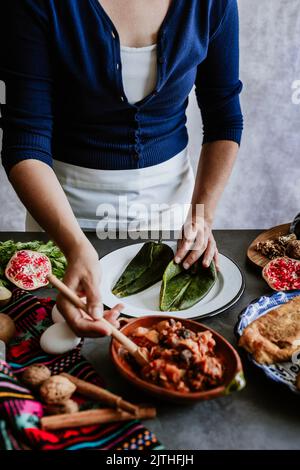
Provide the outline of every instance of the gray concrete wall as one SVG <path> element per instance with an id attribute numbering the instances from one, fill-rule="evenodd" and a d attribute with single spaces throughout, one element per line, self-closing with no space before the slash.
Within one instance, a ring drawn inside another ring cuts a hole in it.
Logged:
<path id="1" fill-rule="evenodd" d="M 291 220 L 296 213 L 300 211 L 300 183 L 299 145 L 300 103 L 293 102 L 293 85 L 300 77 L 300 0 L 239 0 L 241 32 L 241 77 L 244 83 L 242 102 L 245 119 L 245 130 L 241 150 L 231 179 L 220 204 L 215 221 L 216 228 L 264 228 Z M 24 212 L 13 191 L 9 185 L 2 169 L 0 169 L 0 230 L 23 230 Z M 202 135 L 200 115 L 196 105 L 194 94 L 192 94 L 188 111 L 188 121 L 191 153 L 195 167 L 199 155 Z M 3 86 L 0 92 L 3 101 Z"/>

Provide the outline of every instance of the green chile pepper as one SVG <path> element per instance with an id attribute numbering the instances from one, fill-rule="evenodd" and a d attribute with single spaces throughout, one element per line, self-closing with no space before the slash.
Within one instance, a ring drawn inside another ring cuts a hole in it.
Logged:
<path id="1" fill-rule="evenodd" d="M 203 267 L 202 262 L 202 258 L 187 270 L 184 269 L 181 264 L 175 264 L 173 260 L 168 265 L 163 276 L 160 297 L 160 311 L 176 311 L 188 309 L 197 303 L 206 296 L 215 284 L 217 279 L 217 274 L 214 262 L 212 262 L 208 268 Z"/>
<path id="2" fill-rule="evenodd" d="M 161 280 L 166 267 L 170 261 L 175 257 L 173 251 L 167 244 L 152 242 L 146 242 L 141 249 L 128 265 L 123 273 L 116 283 L 112 290 L 113 294 L 119 297 L 124 297 L 138 293 L 153 285 L 157 282 Z"/>

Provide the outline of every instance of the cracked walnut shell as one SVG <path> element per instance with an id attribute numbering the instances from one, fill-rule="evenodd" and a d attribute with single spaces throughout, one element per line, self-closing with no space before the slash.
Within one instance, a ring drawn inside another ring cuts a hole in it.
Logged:
<path id="1" fill-rule="evenodd" d="M 45 403 L 50 404 L 60 404 L 64 402 L 70 398 L 75 391 L 76 387 L 72 382 L 65 377 L 57 375 L 51 377 L 44 382 L 43 383 L 40 388 L 40 394 Z"/>
<path id="2" fill-rule="evenodd" d="M 35 364 L 26 368 L 24 372 L 22 374 L 22 380 L 27 386 L 32 387 L 34 388 L 39 386 L 46 380 L 51 376 L 51 372 L 48 367 L 47 367 L 43 364 Z"/>

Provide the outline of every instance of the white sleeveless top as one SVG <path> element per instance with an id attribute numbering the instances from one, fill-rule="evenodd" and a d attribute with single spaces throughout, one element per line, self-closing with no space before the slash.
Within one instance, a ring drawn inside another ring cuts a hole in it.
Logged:
<path id="1" fill-rule="evenodd" d="M 121 52 L 122 74 L 124 91 L 129 103 L 134 104 L 147 96 L 155 89 L 157 78 L 157 46 L 155 44 L 146 47 L 136 48 L 124 46 L 121 46 Z"/>
<path id="2" fill-rule="evenodd" d="M 53 169 L 69 201 L 75 215 L 80 225 L 83 230 L 96 230 L 99 237 L 106 227 L 106 219 L 112 229 L 115 225 L 121 230 L 129 230 L 133 220 L 144 220 L 143 228 L 155 230 L 179 230 L 184 223 L 188 210 L 187 206 L 191 201 L 194 185 L 194 176 L 190 162 L 187 147 L 172 158 L 160 164 L 149 167 L 130 170 L 95 170 L 53 160 Z M 122 75 L 124 92 L 130 104 L 134 104 L 147 96 L 155 89 L 157 78 L 157 55 L 156 44 L 147 47 L 137 48 L 121 46 Z M 137 217 L 127 211 L 132 211 L 132 206 L 141 204 L 149 208 L 151 203 L 163 206 L 157 215 L 152 214 L 149 220 L 149 211 L 139 212 Z M 40 231 L 41 229 L 28 212 L 25 225 L 28 231 Z M 120 203 L 120 198 L 127 198 L 128 207 Z M 162 223 L 160 219 L 163 213 L 167 222 Z M 104 210 L 108 217 L 103 217 Z M 170 208 L 163 207 L 166 203 Z"/>

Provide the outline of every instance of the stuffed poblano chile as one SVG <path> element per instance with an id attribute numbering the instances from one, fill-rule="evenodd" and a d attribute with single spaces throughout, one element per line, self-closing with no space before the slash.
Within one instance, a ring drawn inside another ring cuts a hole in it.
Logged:
<path id="1" fill-rule="evenodd" d="M 123 273 L 116 283 L 112 290 L 113 294 L 119 297 L 124 297 L 135 294 L 142 291 L 160 281 L 167 266 L 174 257 L 173 251 L 167 244 L 152 242 L 146 242 L 141 249 L 128 265 Z"/>
<path id="2" fill-rule="evenodd" d="M 187 270 L 186 270 L 179 264 L 175 264 L 173 260 L 168 265 L 163 276 L 160 297 L 160 311 L 175 311 L 184 310 L 192 307 L 207 295 L 217 281 L 217 274 L 214 262 L 212 262 L 208 268 L 203 267 L 201 259 Z"/>

